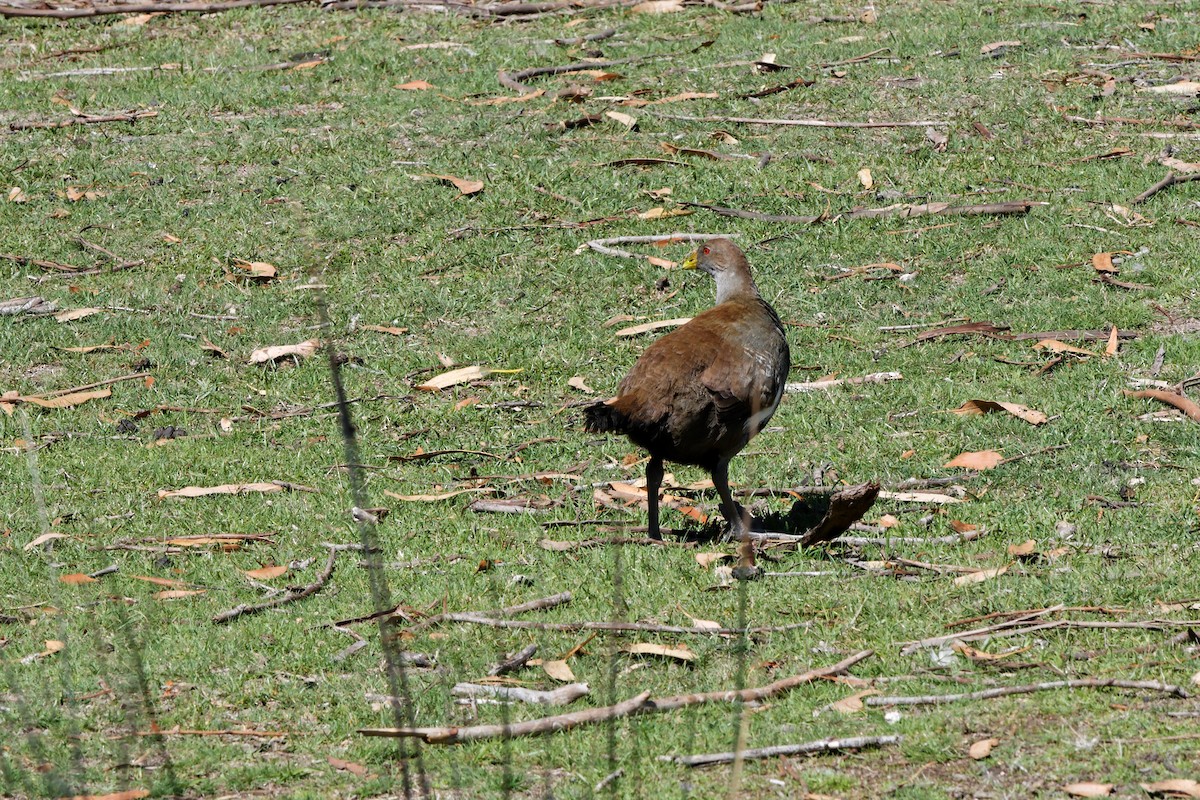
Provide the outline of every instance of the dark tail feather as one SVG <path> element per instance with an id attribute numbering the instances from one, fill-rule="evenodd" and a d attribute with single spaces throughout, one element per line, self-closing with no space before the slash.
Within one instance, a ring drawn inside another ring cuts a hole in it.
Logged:
<path id="1" fill-rule="evenodd" d="M 606 401 L 593 404 L 584 408 L 585 422 L 584 427 L 587 432 L 594 433 L 604 433 L 611 432 L 622 433 L 626 432 L 627 418 L 614 405 L 610 405 L 611 401 Z"/>

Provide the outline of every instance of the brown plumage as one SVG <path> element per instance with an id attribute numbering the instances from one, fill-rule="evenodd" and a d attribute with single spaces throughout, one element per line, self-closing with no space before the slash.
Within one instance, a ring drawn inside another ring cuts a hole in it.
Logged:
<path id="1" fill-rule="evenodd" d="M 728 486 L 728 463 L 769 420 L 780 403 L 789 366 L 789 352 L 781 321 L 771 306 L 760 296 L 744 253 L 728 239 L 713 239 L 700 246 L 682 265 L 703 270 L 716 280 L 716 305 L 653 343 L 643 354 L 619 385 L 617 398 L 585 408 L 585 427 L 590 432 L 620 432 L 651 454 L 646 470 L 650 537 L 660 538 L 658 507 L 664 460 L 701 467 L 709 471 L 721 500 L 721 508 L 734 536 L 745 534 L 748 525 L 741 508 L 734 502 Z"/>

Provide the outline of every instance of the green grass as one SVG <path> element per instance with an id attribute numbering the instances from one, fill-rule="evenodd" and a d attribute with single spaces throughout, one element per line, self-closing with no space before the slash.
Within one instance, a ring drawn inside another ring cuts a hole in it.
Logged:
<path id="1" fill-rule="evenodd" d="M 1159 154 L 1200 162 L 1200 139 L 1166 124 L 1078 125 L 1063 115 L 1196 120 L 1196 101 L 1141 91 L 1194 73 L 1189 62 L 1131 58 L 1129 52 L 1194 52 L 1197 12 L 1184 6 L 883 3 L 876 25 L 811 23 L 810 16 L 860 12 L 803 1 L 740 17 L 700 8 L 655 17 L 616 11 L 493 25 L 433 14 L 325 13 L 296 7 L 156 17 L 145 23 L 7 21 L 0 53 L 0 123 L 65 117 L 56 95 L 91 114 L 152 107 L 159 115 L 139 122 L 4 133 L 0 175 L 29 201 L 0 203 L 0 252 L 105 270 L 76 278 L 0 260 L 0 299 L 38 294 L 64 308 L 106 308 L 79 322 L 0 317 L 0 392 L 41 393 L 122 376 L 148 358 L 147 374 L 73 410 L 26 407 L 46 519 L 31 479 L 24 414 L 0 415 L 0 652 L 3 656 L 3 794 L 109 792 L 126 785 L 170 792 L 162 754 L 148 738 L 124 736 L 150 724 L 118 702 L 137 695 L 129 658 L 139 649 L 162 729 L 287 731 L 283 738 L 170 735 L 165 748 L 185 796 L 361 797 L 403 794 L 395 742 L 361 737 L 356 728 L 392 724 L 365 696 L 386 691 L 376 630 L 356 625 L 370 645 L 341 663 L 331 659 L 352 641 L 322 624 L 371 612 L 366 572 L 345 552 L 329 586 L 309 599 L 216 627 L 212 615 L 263 596 L 240 571 L 310 559 L 273 585 L 306 585 L 322 568 L 325 541 L 356 541 L 336 421 L 326 414 L 259 419 L 333 399 L 323 358 L 266 368 L 246 363 L 253 349 L 317 336 L 311 273 L 324 285 L 355 411 L 371 503 L 391 509 L 380 530 L 385 562 L 423 562 L 387 572 L 395 603 L 423 612 L 490 609 L 570 589 L 573 602 L 528 618 L 556 622 L 612 619 L 617 574 L 627 619 L 688 625 L 687 614 L 735 626 L 739 600 L 680 547 L 544 551 L 538 540 L 590 536 L 589 528 L 542 530 L 542 520 L 581 518 L 644 525 L 644 512 L 596 510 L 589 485 L 642 474 L 620 464 L 632 445 L 582 433 L 574 375 L 607 397 L 649 339 L 616 339 L 606 319 L 686 317 L 712 304 L 706 278 L 575 249 L 590 238 L 683 231 L 739 233 L 763 291 L 789 326 L 796 380 L 899 370 L 903 381 L 787 397 L 772 425 L 731 468 L 741 487 L 803 485 L 825 464 L 847 483 L 936 477 L 964 449 L 1035 454 L 970 479 L 968 502 L 946 509 L 882 502 L 867 517 L 896 514 L 901 535 L 943 535 L 954 518 L 988 529 L 970 544 L 863 548 L 859 555 L 983 567 L 1008 564 L 1007 545 L 1030 539 L 1068 552 L 971 587 L 926 571 L 902 581 L 863 573 L 834 553 L 785 554 L 773 570 L 825 570 L 826 577 L 765 579 L 745 587 L 751 625 L 811 621 L 811 627 L 757 638 L 746 661 L 753 686 L 871 647 L 878 653 L 852 671 L 889 695 L 942 693 L 1071 677 L 1159 680 L 1187 686 L 1200 669 L 1195 647 L 1150 630 L 1053 630 L 976 645 L 1040 666 L 1018 671 L 899 654 L 901 642 L 939 634 L 956 618 L 1058 604 L 1128 608 L 1114 619 L 1195 618 L 1195 610 L 1163 611 L 1156 602 L 1196 598 L 1199 451 L 1195 423 L 1139 421 L 1158 406 L 1120 393 L 1164 351 L 1161 380 L 1182 382 L 1200 366 L 1197 334 L 1200 183 L 1179 184 L 1137 207 L 1133 222 L 1118 209 L 1165 174 Z M 1196 733 L 1196 701 L 1089 689 L 918 709 L 812 714 L 858 689 L 826 681 L 779 698 L 748 716 L 749 746 L 896 732 L 900 748 L 745 765 L 741 796 L 1054 797 L 1072 780 L 1114 781 L 1130 797 L 1140 782 L 1193 777 L 1194 740 L 1160 738 Z M 442 797 L 586 797 L 610 770 L 608 730 L 596 727 L 535 739 L 422 749 L 424 767 Z M 656 695 L 732 688 L 739 668 L 737 641 L 698 637 L 602 634 L 569 662 L 597 706 L 649 690 Z M 656 756 L 730 749 L 736 723 L 730 708 L 699 707 L 618 724 L 616 797 L 717 797 L 731 792 L 731 769 L 685 771 Z M 444 625 L 402 641 L 403 648 L 436 656 L 438 669 L 409 671 L 418 725 L 500 722 L 498 706 L 458 707 L 448 690 L 531 641 L 555 659 L 586 636 Z M 695 215 L 641 221 L 662 186 L 674 198 L 774 213 L 817 214 L 901 202 L 1045 201 L 1026 216 L 843 220 L 807 227 Z M 1065 363 L 1048 373 L 996 360 L 1045 362 L 1029 341 L 949 338 L 902 348 L 915 334 L 880 327 L 936 324 L 953 316 L 992 321 L 1020 332 L 1109 326 L 1139 332 L 1114 358 Z M 612 82 L 579 75 L 529 79 L 548 96 L 500 106 L 467 102 L 514 94 L 497 84 L 497 71 L 569 63 L 589 53 L 551 40 L 610 28 L 618 35 L 590 45 L 608 58 L 668 56 L 620 65 Z M 947 152 L 937 154 L 921 129 L 816 129 L 675 120 L 662 115 L 947 121 Z M 481 484 L 562 504 L 539 517 L 472 513 L 467 494 L 439 503 L 403 503 L 382 493 L 428 494 Z M 170 554 L 105 546 L 225 532 L 271 533 L 271 542 Z M 274 479 L 317 490 L 160 501 L 158 490 Z M 413 387 L 444 368 L 438 359 L 521 371 L 432 394 Z M 942 414 L 974 397 L 1024 403 L 1055 417 L 1038 428 L 1010 417 Z M 664 156 L 661 142 L 756 158 L 713 161 L 679 155 L 689 166 L 608 168 L 615 159 Z M 632 640 L 689 645 L 698 658 L 688 667 L 613 654 Z M 1130 291 L 1095 282 L 1092 254 L 1131 250 L 1119 278 L 1149 287 Z M 880 261 L 903 265 L 913 281 L 826 278 Z M 612 109 L 638 117 L 632 132 L 613 121 L 566 131 L 546 126 Z M 235 258 L 277 264 L 281 278 L 258 286 L 237 276 Z M 135 576 L 170 577 L 207 593 L 169 601 Z M 655 99 L 692 91 L 720 97 L 628 108 L 611 97 Z M 317 50 L 330 59 L 307 70 L 257 70 Z M 467 198 L 428 173 L 485 180 L 485 191 Z M 481 480 L 580 468 L 577 481 Z M 739 96 L 801 77 L 816 83 L 754 101 Z M 747 63 L 768 51 L 793 70 L 758 76 Z M 112 565 L 120 571 L 79 587 L 56 578 Z M 987 761 L 967 759 L 969 743 L 992 735 L 1001 741 Z M 420 448 L 493 452 L 397 462 Z M 575 83 L 594 92 L 578 106 L 548 95 Z M 92 76 L 51 74 L 100 66 L 157 69 Z M 1133 479 L 1135 507 L 1105 508 L 1089 496 L 1116 500 Z M 150 447 L 152 429 L 169 424 L 190 435 Z M 1116 91 L 1103 97 L 1096 64 L 1115 64 Z M 48 550 L 23 548 L 46 529 L 67 534 Z M 79 237 L 139 264 L 120 271 Z M 132 349 L 78 354 L 61 349 L 109 342 Z M 979 55 L 982 44 L 1022 41 L 996 59 Z M 366 766 L 369 778 L 334 769 L 329 756 Z M 639 251 L 680 261 L 686 244 Z M 65 651 L 32 661 L 48 639 L 66 641 Z M 69 202 L 67 187 L 103 191 L 104 197 Z M 535 688 L 552 683 L 532 667 L 517 676 Z M 822 68 L 885 47 L 884 58 Z M 878 187 L 865 191 L 855 173 L 866 166 Z M 232 355 L 222 360 L 201 349 L 206 338 Z M 786 512 L 788 498 L 764 501 L 763 511 Z M 1061 519 L 1078 527 L 1069 540 L 1054 532 Z M 116 424 L 146 410 L 133 434 Z M 404 326 L 399 338 L 360 326 Z M 444 40 L 458 49 L 402 49 Z M 420 78 L 434 90 L 395 89 Z M 1130 156 L 1084 161 L 1122 147 Z M 675 467 L 680 483 L 704 476 Z M 104 44 L 104 52 L 52 56 Z"/>

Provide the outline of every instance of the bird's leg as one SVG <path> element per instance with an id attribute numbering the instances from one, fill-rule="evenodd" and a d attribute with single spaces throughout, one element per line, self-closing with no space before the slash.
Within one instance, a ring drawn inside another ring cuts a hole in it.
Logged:
<path id="1" fill-rule="evenodd" d="M 730 526 L 729 539 L 741 539 L 749 529 L 749 514 L 739 504 L 734 501 L 729 488 L 728 477 L 728 460 L 722 460 L 717 463 L 712 472 L 712 479 L 721 501 L 722 512 Z"/>
<path id="2" fill-rule="evenodd" d="M 664 473 L 663 459 L 651 456 L 646 468 L 646 486 L 648 509 L 648 523 L 649 537 L 656 540 L 662 539 L 659 524 L 659 492 Z"/>

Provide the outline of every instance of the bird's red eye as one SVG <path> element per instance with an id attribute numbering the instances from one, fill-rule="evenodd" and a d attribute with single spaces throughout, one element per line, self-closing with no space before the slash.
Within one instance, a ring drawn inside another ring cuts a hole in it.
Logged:
<path id="1" fill-rule="evenodd" d="M 709 247 L 705 247 L 701 250 L 704 255 L 708 255 L 711 253 L 711 249 Z"/>

